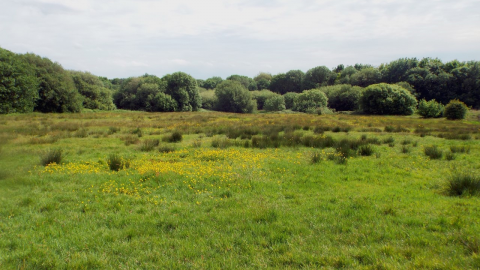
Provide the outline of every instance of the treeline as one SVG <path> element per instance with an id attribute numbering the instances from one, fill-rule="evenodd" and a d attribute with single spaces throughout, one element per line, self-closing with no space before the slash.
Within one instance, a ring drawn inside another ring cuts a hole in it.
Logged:
<path id="1" fill-rule="evenodd" d="M 419 60 L 415 58 L 403 58 L 376 67 L 360 64 L 352 66 L 339 65 L 332 69 L 322 66 L 312 68 L 305 73 L 300 70 L 294 70 L 274 75 L 262 72 L 253 78 L 239 75 L 232 75 L 224 79 L 215 76 L 205 80 L 197 80 L 182 71 L 160 77 L 146 74 L 138 77 L 108 79 L 85 72 L 64 70 L 60 64 L 33 54 L 16 54 L 0 48 L 0 113 L 49 112 L 78 112 L 84 109 L 109 110 L 118 109 L 138 110 L 155 112 L 178 111 L 195 111 L 201 108 L 212 110 L 235 112 L 252 112 L 256 110 L 279 111 L 286 109 L 304 112 L 320 112 L 329 110 L 346 111 L 361 110 L 367 113 L 386 114 L 408 114 L 417 109 L 417 103 L 441 105 L 455 99 L 462 101 L 472 108 L 480 109 L 480 70 L 478 61 L 460 62 L 456 60 L 444 63 L 438 59 L 426 58 Z M 407 108 L 386 109 L 400 105 L 394 102 L 398 97 L 409 104 Z M 379 93 L 375 98 L 365 99 L 366 94 L 373 88 Z"/>

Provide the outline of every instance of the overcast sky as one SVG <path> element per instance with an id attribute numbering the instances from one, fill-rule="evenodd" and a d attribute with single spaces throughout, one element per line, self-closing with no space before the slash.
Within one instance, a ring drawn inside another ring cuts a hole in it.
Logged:
<path id="1" fill-rule="evenodd" d="M 199 79 L 237 74 L 253 77 L 261 71 L 275 74 L 295 69 L 305 70 L 322 65 L 332 68 L 339 64 L 350 65 L 357 63 L 377 65 L 404 57 L 437 57 L 445 62 L 455 59 L 462 61 L 480 60 L 480 0 L 295 0 L 174 0 L 0 0 L 0 47 L 18 53 L 32 52 L 60 63 L 64 68 L 85 71 L 108 78 L 137 76 L 147 73 L 159 76 L 178 71 L 183 71 Z"/>

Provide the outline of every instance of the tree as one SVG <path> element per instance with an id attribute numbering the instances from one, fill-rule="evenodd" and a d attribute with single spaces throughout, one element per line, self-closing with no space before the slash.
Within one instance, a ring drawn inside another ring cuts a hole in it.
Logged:
<path id="1" fill-rule="evenodd" d="M 252 98 L 256 100 L 257 104 L 257 109 L 259 110 L 263 110 L 264 104 L 267 99 L 274 96 L 279 95 L 269 90 L 263 90 L 259 91 L 257 90 L 255 91 L 251 91 L 252 97 Z"/>
<path id="2" fill-rule="evenodd" d="M 281 73 L 274 76 L 270 84 L 270 90 L 276 93 L 283 94 L 289 92 L 298 92 L 298 93 L 302 91 L 302 86 L 305 75 L 301 70 L 291 70 L 286 73 Z"/>
<path id="3" fill-rule="evenodd" d="M 261 80 L 265 80 L 270 81 L 272 80 L 272 75 L 269 73 L 263 72 L 261 72 L 254 77 L 254 79 L 257 83 Z"/>
<path id="4" fill-rule="evenodd" d="M 216 110 L 221 111 L 227 112 L 244 113 L 252 113 L 256 108 L 256 104 L 254 100 L 252 100 L 251 93 L 240 82 L 232 80 L 226 80 L 221 83 L 216 87 L 215 92 L 216 98 L 217 96 Z"/>
<path id="5" fill-rule="evenodd" d="M 146 74 L 146 75 L 139 77 L 134 77 L 125 79 L 119 91 L 114 94 L 114 102 L 118 108 L 132 110 L 139 110 L 153 112 L 161 112 L 176 111 L 178 107 L 178 102 L 169 95 L 165 93 L 167 83 L 156 76 Z"/>
<path id="6" fill-rule="evenodd" d="M 64 70 L 60 64 L 53 62 L 47 58 L 43 58 L 34 54 L 28 53 L 20 56 L 33 67 L 39 84 L 38 88 L 39 98 L 36 102 L 35 109 L 36 111 L 45 112 L 80 112 L 82 108 L 83 98 L 76 89 L 72 78 L 68 72 Z"/>
<path id="7" fill-rule="evenodd" d="M 329 86 L 318 88 L 325 93 L 328 98 L 328 107 L 334 109 L 338 111 L 354 111 L 359 109 L 359 102 L 361 94 L 363 88 L 357 86 L 353 86 L 347 84 L 339 85 Z"/>
<path id="8" fill-rule="evenodd" d="M 336 78 L 336 74 L 331 71 L 327 67 L 323 66 L 318 66 L 307 71 L 305 75 L 302 89 L 312 89 L 317 88 L 322 86 L 331 85 L 333 84 Z"/>
<path id="9" fill-rule="evenodd" d="M 23 113 L 32 112 L 34 109 L 35 103 L 38 98 L 38 85 L 34 69 L 26 62 L 22 58 L 7 50 L 0 48 L 0 114 L 15 113 Z"/>
<path id="10" fill-rule="evenodd" d="M 285 105 L 285 101 L 283 96 L 277 94 L 275 95 L 270 97 L 265 101 L 264 108 L 267 111 L 282 111 L 286 109 Z"/>
<path id="11" fill-rule="evenodd" d="M 228 77 L 227 76 L 226 80 L 231 80 L 240 82 L 244 87 L 251 91 L 256 90 L 257 90 L 257 85 L 255 81 L 253 79 L 246 76 L 238 75 L 232 75 Z"/>
<path id="12" fill-rule="evenodd" d="M 370 85 L 380 83 L 382 78 L 380 71 L 375 68 L 371 67 L 369 68 L 364 68 L 350 76 L 350 84 L 362 87 L 366 87 Z"/>
<path id="13" fill-rule="evenodd" d="M 224 80 L 220 77 L 210 77 L 212 78 L 208 78 L 203 84 L 203 87 L 207 89 L 215 89 L 218 84 Z"/>
<path id="14" fill-rule="evenodd" d="M 112 95 L 112 91 L 104 87 L 104 82 L 98 77 L 87 72 L 74 71 L 70 71 L 70 74 L 73 80 L 75 86 L 77 90 L 83 97 L 83 107 L 89 109 L 112 110 L 116 109 L 113 103 Z"/>
<path id="15" fill-rule="evenodd" d="M 206 90 L 208 91 L 201 92 L 200 95 L 202 99 L 202 108 L 209 110 L 213 110 L 217 101 L 217 99 L 215 95 L 215 91 L 213 90 Z"/>
<path id="16" fill-rule="evenodd" d="M 196 81 L 193 77 L 185 73 L 181 72 L 175 72 L 177 73 L 170 74 L 163 77 L 162 80 L 166 82 L 166 89 L 165 93 L 169 95 L 177 102 L 179 111 L 197 111 L 201 106 L 201 98 L 198 91 Z"/>
<path id="17" fill-rule="evenodd" d="M 363 111 L 368 114 L 389 115 L 412 115 L 417 105 L 417 99 L 408 91 L 400 86 L 391 84 L 381 83 L 368 86 L 363 92 L 360 101 L 360 106 Z"/>
<path id="18" fill-rule="evenodd" d="M 415 58 L 400 58 L 400 59 L 393 61 L 388 64 L 380 66 L 380 70 L 382 75 L 383 81 L 387 83 L 392 84 L 404 81 L 406 81 L 408 77 L 408 72 L 409 70 L 418 66 L 418 60 Z"/>
<path id="19" fill-rule="evenodd" d="M 294 102 L 293 110 L 295 111 L 312 113 L 319 109 L 323 108 L 327 106 L 328 99 L 324 92 L 317 89 L 310 90 L 306 90 L 299 94 L 295 97 Z"/>
<path id="20" fill-rule="evenodd" d="M 283 95 L 285 102 L 286 109 L 292 109 L 294 105 L 294 103 L 295 97 L 299 94 L 295 92 L 288 92 Z"/>
<path id="21" fill-rule="evenodd" d="M 468 108 L 465 103 L 462 102 L 458 100 L 451 100 L 445 107 L 444 112 L 444 116 L 449 120 L 455 120 L 464 119 L 468 110 Z"/>
<path id="22" fill-rule="evenodd" d="M 427 101 L 423 99 L 418 103 L 418 106 L 417 113 L 423 117 L 426 118 L 438 118 L 443 116 L 444 110 L 444 106 L 440 103 L 439 103 L 434 100 Z"/>
<path id="23" fill-rule="evenodd" d="M 350 77 L 354 74 L 358 72 L 359 71 L 352 66 L 349 66 L 345 68 L 340 72 L 340 76 L 337 78 L 337 82 L 340 84 L 350 84 Z"/>

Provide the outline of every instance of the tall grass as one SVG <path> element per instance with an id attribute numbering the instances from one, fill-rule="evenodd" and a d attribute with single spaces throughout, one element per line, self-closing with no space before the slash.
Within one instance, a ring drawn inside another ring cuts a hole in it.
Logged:
<path id="1" fill-rule="evenodd" d="M 53 163 L 58 164 L 60 164 L 62 160 L 63 149 L 49 149 L 42 154 L 40 158 L 40 163 L 42 166 L 46 166 Z"/>

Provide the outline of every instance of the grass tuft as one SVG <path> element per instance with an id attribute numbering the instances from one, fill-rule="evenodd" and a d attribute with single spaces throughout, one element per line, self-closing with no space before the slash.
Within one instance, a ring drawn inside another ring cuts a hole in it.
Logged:
<path id="1" fill-rule="evenodd" d="M 424 148 L 424 152 L 426 156 L 427 156 L 431 159 L 441 159 L 443 155 L 443 151 L 440 149 L 435 145 L 431 146 L 427 146 Z"/>
<path id="2" fill-rule="evenodd" d="M 130 164 L 130 160 L 128 159 L 126 159 L 121 156 L 117 154 L 110 154 L 107 160 L 107 163 L 110 169 L 110 170 L 115 171 L 120 171 L 118 170 L 129 168 Z"/>
<path id="3" fill-rule="evenodd" d="M 62 160 L 62 156 L 63 150 L 59 149 L 50 149 L 48 150 L 42 154 L 40 163 L 42 164 L 40 165 L 46 166 L 53 163 L 60 164 Z"/>
<path id="4" fill-rule="evenodd" d="M 455 175 L 449 178 L 447 182 L 446 189 L 447 194 L 450 196 L 475 195 L 480 195 L 480 177 L 475 176 L 467 174 L 458 174 L 460 175 Z"/>

